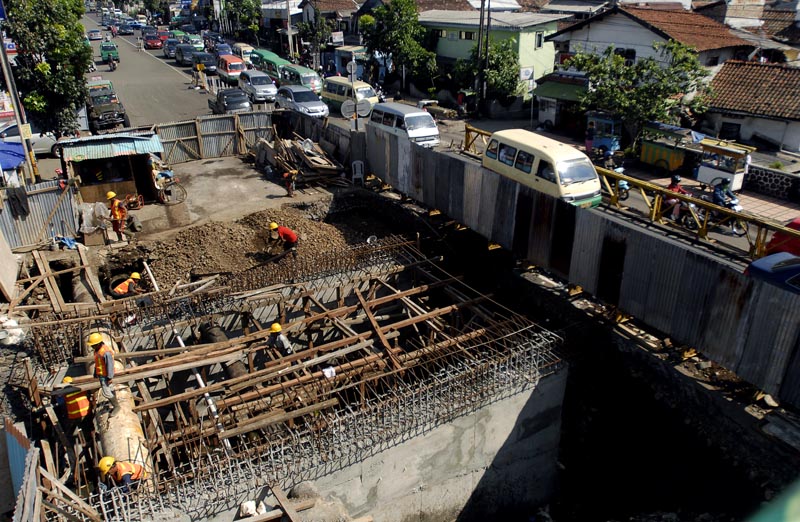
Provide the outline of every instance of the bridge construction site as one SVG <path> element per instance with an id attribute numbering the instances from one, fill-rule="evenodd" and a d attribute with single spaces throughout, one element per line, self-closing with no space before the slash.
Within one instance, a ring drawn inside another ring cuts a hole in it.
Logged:
<path id="1" fill-rule="evenodd" d="M 35 466 L 21 504 L 51 520 L 156 520 L 179 516 L 200 521 L 233 510 L 267 486 L 282 499 L 281 488 L 334 473 L 523 390 L 535 389 L 541 379 L 560 371 L 562 364 L 557 353 L 560 338 L 474 290 L 423 253 L 413 241 L 389 235 L 334 252 L 310 252 L 238 273 L 208 276 L 188 285 L 154 279 L 146 301 L 136 298 L 64 307 L 61 313 L 41 310 L 29 330 L 34 352 L 28 391 L 33 411 L 47 411 L 39 427 L 56 442 L 40 447 L 46 466 Z M 112 381 L 121 410 L 113 413 L 91 371 L 94 361 L 85 341 L 91 332 L 100 332 L 114 349 L 117 371 Z M 141 464 L 148 475 L 136 491 L 97 490 L 97 462 L 109 453 L 118 460 Z M 49 399 L 78 391 L 95 394 L 93 430 L 69 431 L 61 425 Z M 268 343 L 272 323 L 279 323 L 295 349 L 285 355 Z M 288 503 L 265 521 L 310 506 Z M 85 268 L 80 283 L 92 288 L 93 270 Z M 60 384 L 67 373 L 74 378 L 68 386 Z"/>

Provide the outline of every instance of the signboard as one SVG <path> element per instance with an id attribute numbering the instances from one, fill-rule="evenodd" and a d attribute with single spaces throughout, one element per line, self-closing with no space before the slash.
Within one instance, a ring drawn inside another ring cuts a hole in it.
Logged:
<path id="1" fill-rule="evenodd" d="M 522 81 L 532 80 L 534 71 L 533 67 L 525 67 L 520 69 L 519 80 Z"/>
<path id="2" fill-rule="evenodd" d="M 26 123 L 21 126 L 21 130 L 20 134 L 23 139 L 31 139 L 32 137 L 31 127 L 29 123 Z"/>
<path id="3" fill-rule="evenodd" d="M 331 32 L 331 41 L 334 46 L 338 45 L 340 46 L 344 44 L 344 32 L 342 31 Z"/>

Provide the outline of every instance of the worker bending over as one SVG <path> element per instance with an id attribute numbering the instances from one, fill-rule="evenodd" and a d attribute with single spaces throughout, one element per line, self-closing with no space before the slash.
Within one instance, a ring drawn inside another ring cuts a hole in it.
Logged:
<path id="1" fill-rule="evenodd" d="M 115 287 L 113 289 L 114 296 L 121 298 L 143 293 L 145 291 L 137 286 L 142 276 L 137 272 L 133 272 L 127 279 Z"/>
<path id="2" fill-rule="evenodd" d="M 283 356 L 291 355 L 293 351 L 291 344 L 287 337 L 282 332 L 282 326 L 278 323 L 273 323 L 270 328 L 270 334 L 267 340 L 267 346 L 270 348 L 277 348 Z"/>
<path id="3" fill-rule="evenodd" d="M 137 463 L 117 461 L 114 457 L 108 456 L 104 456 L 97 465 L 100 472 L 102 481 L 106 482 L 109 478 L 113 481 L 113 485 L 120 488 L 123 493 L 127 493 L 138 488 L 140 482 L 146 478 L 147 474 L 143 466 Z"/>
<path id="4" fill-rule="evenodd" d="M 66 431 L 69 436 L 73 435 L 76 427 L 80 426 L 80 429 L 84 431 L 88 434 L 91 430 L 90 417 L 91 404 L 86 392 L 76 388 L 76 390 L 58 398 L 58 402 L 65 409 L 67 418 L 66 427 Z M 68 387 L 72 384 L 73 380 L 72 376 L 65 376 L 61 382 Z"/>
<path id="5" fill-rule="evenodd" d="M 270 235 L 271 233 L 270 239 L 275 241 L 282 242 L 284 251 L 293 251 L 293 255 L 296 256 L 296 248 L 298 241 L 298 235 L 292 230 L 284 226 L 280 226 L 274 222 L 269 223 Z"/>
<path id="6" fill-rule="evenodd" d="M 114 390 L 112 386 L 112 380 L 115 372 L 113 355 L 113 351 L 105 343 L 101 334 L 96 332 L 89 336 L 88 344 L 93 347 L 95 363 L 94 376 L 99 379 L 103 396 L 113 405 L 112 416 L 119 412 L 120 407 Z"/>

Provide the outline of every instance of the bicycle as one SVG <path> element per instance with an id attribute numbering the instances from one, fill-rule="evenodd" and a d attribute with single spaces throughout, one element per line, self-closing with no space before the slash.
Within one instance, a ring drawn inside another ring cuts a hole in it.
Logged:
<path id="1" fill-rule="evenodd" d="M 173 205 L 181 203 L 187 199 L 187 190 L 180 184 L 178 179 L 174 177 L 165 177 L 160 181 L 157 180 L 158 191 L 157 196 L 160 202 L 165 205 Z"/>

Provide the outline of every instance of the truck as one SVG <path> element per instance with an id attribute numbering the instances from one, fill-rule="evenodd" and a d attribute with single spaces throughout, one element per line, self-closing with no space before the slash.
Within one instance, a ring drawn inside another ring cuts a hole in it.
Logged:
<path id="1" fill-rule="evenodd" d="M 112 42 L 103 42 L 100 46 L 100 51 L 101 59 L 103 63 L 109 63 L 111 59 L 112 59 L 118 62 L 120 61 L 118 48 L 116 44 Z"/>
<path id="2" fill-rule="evenodd" d="M 111 81 L 102 79 L 96 79 L 88 83 L 88 95 L 86 104 L 89 123 L 89 130 L 96 135 L 99 131 L 113 129 L 121 125 L 125 127 L 130 127 L 130 120 L 123 105 L 119 100 L 115 92 Z"/>
<path id="3" fill-rule="evenodd" d="M 245 93 L 239 89 L 233 88 L 220 90 L 215 97 L 208 100 L 208 106 L 211 110 L 213 114 L 228 114 L 251 111 L 252 107 L 249 99 Z"/>

